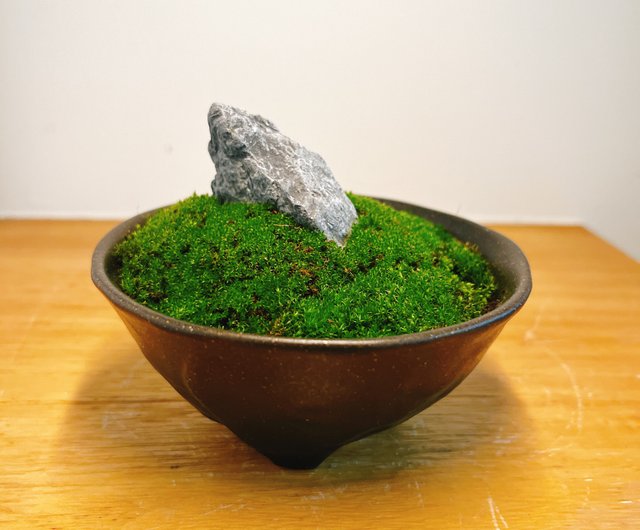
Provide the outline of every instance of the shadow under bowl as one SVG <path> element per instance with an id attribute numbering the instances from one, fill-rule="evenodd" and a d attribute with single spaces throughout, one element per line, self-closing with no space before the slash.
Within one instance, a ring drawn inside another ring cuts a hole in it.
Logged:
<path id="1" fill-rule="evenodd" d="M 94 251 L 92 262 L 92 281 L 112 304 L 150 363 L 187 400 L 206 416 L 225 425 L 241 439 L 281 466 L 291 468 L 314 468 L 334 451 L 343 445 L 398 424 L 423 410 L 453 390 L 473 369 L 507 322 L 526 302 L 532 287 L 529 265 L 522 251 L 509 239 L 491 230 L 459 217 L 400 202 L 380 199 L 394 208 L 407 211 L 441 225 L 460 240 L 475 244 L 491 266 L 498 284 L 497 302 L 493 309 L 479 317 L 460 324 L 418 333 L 374 339 L 301 339 L 244 334 L 192 324 L 165 316 L 138 303 L 123 293 L 114 280 L 113 247 L 156 211 L 145 212 L 118 225 L 101 240 Z"/>

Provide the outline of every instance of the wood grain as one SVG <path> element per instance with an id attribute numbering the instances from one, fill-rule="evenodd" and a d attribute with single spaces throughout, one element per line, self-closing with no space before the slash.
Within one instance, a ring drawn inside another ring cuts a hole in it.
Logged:
<path id="1" fill-rule="evenodd" d="M 634 528 L 640 525 L 640 266 L 582 228 L 498 226 L 498 230 L 518 242 L 531 260 L 535 289 L 527 306 L 507 327 L 475 372 L 447 398 L 400 426 L 342 448 L 315 471 L 288 471 L 276 467 L 239 441 L 223 427 L 205 419 L 183 401 L 147 363 L 117 317 L 89 280 L 90 254 L 98 240 L 114 222 L 1 221 L 0 236 L 0 522 L 11 528 L 435 528 Z"/>

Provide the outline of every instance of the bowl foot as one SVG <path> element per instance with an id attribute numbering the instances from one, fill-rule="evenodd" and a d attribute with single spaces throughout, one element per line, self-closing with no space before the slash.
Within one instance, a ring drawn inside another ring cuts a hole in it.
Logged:
<path id="1" fill-rule="evenodd" d="M 273 453 L 265 451 L 259 451 L 265 456 L 271 460 L 275 464 L 281 467 L 289 469 L 297 469 L 301 470 L 317 468 L 322 462 L 336 450 L 336 448 L 329 450 L 325 450 L 321 452 L 307 453 Z"/>

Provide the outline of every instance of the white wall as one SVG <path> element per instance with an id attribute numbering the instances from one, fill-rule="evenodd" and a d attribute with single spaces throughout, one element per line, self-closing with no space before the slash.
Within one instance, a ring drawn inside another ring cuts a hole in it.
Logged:
<path id="1" fill-rule="evenodd" d="M 640 222 L 636 208 L 640 195 L 640 4 L 637 0 L 465 1 L 450 2 L 350 0 L 294 1 L 68 1 L 0 0 L 0 216 L 122 217 L 208 190 L 214 169 L 207 152 L 206 112 L 212 100 L 239 106 L 272 119 L 282 130 L 323 155 L 346 190 L 409 201 L 485 221 L 579 222 L 590 226 L 640 259 Z"/>

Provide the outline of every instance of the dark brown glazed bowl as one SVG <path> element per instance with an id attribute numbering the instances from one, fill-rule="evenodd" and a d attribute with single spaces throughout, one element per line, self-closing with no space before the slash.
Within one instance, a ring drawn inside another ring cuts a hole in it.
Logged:
<path id="1" fill-rule="evenodd" d="M 395 425 L 415 415 L 446 395 L 470 373 L 507 322 L 524 304 L 531 290 L 531 275 L 526 257 L 512 241 L 493 231 L 455 216 L 395 201 L 382 200 L 395 208 L 408 211 L 443 226 L 461 240 L 475 244 L 493 267 L 499 286 L 499 298 L 495 308 L 480 317 L 457 325 L 419 333 L 375 339 L 322 340 L 273 337 L 239 333 L 195 325 L 159 314 L 126 296 L 113 281 L 112 248 L 153 212 L 143 213 L 115 227 L 100 242 L 92 256 L 92 280 L 110 301 L 149 361 L 181 395 L 206 416 L 225 425 L 240 438 L 279 465 L 292 468 L 314 468 L 340 446 Z"/>

